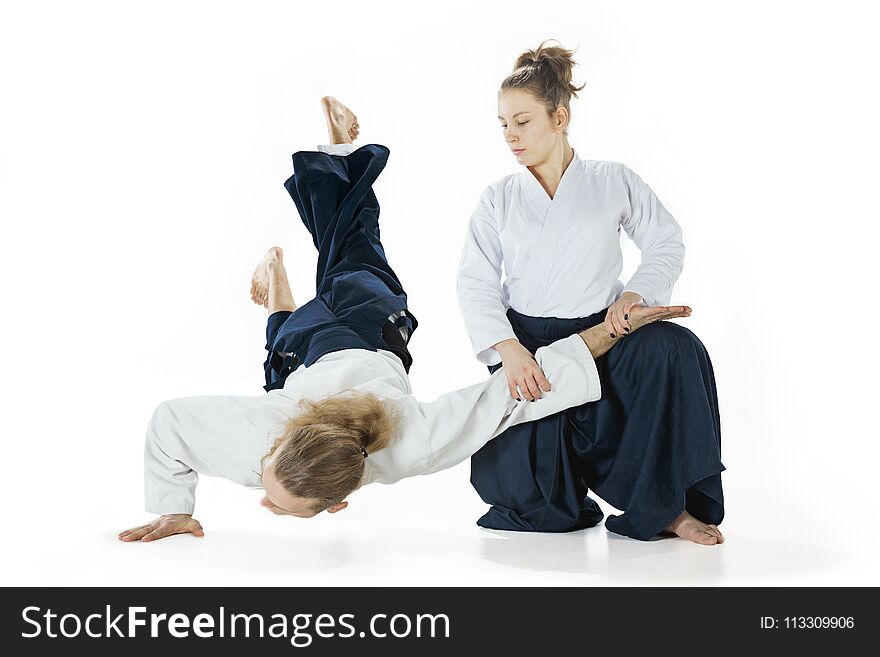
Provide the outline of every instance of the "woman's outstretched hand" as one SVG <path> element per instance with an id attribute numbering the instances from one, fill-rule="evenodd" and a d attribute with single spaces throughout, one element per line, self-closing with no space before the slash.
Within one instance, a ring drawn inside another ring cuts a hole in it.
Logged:
<path id="1" fill-rule="evenodd" d="M 150 541 L 160 539 L 174 534 L 189 533 L 199 537 L 204 536 L 204 531 L 200 523 L 189 514 L 170 514 L 159 517 L 150 523 L 121 532 L 118 536 L 119 540 L 126 542 L 133 541 Z"/>
<path id="2" fill-rule="evenodd" d="M 495 347 L 502 359 L 502 366 L 508 382 L 509 391 L 512 397 L 518 400 L 522 398 L 532 401 L 542 397 L 542 392 L 549 392 L 551 388 L 549 382 L 532 354 L 517 339 L 509 339 L 496 344 Z"/>
<path id="3" fill-rule="evenodd" d="M 629 319 L 629 315 L 633 307 L 642 304 L 643 300 L 641 296 L 632 292 L 624 292 L 620 296 L 608 309 L 604 322 L 604 327 L 612 338 L 617 338 L 624 337 L 629 334 L 632 329 Z"/>

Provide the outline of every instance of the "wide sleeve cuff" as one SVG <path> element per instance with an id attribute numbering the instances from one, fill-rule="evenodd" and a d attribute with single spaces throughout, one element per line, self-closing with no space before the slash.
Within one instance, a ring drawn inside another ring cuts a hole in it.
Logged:
<path id="1" fill-rule="evenodd" d="M 348 155 L 356 149 L 354 144 L 322 144 L 317 146 L 317 151 L 335 155 Z"/>
<path id="2" fill-rule="evenodd" d="M 553 362 L 561 355 L 574 361 L 579 366 L 577 374 L 565 372 L 565 384 L 576 386 L 581 376 L 586 390 L 582 393 L 582 403 L 595 401 L 601 398 L 601 382 L 595 360 L 580 334 L 576 333 L 568 337 L 554 342 L 537 350 L 534 358 L 546 373 L 545 364 L 550 360 L 548 352 L 556 352 L 553 356 Z"/>
<path id="3" fill-rule="evenodd" d="M 148 507 L 145 510 L 149 513 L 159 515 L 169 515 L 180 514 L 193 515 L 194 508 L 184 507 L 178 508 L 172 507 L 171 509 L 165 510 L 161 509 L 161 507 Z"/>
<path id="4" fill-rule="evenodd" d="M 477 347 L 475 354 L 478 361 L 484 365 L 491 366 L 501 362 L 501 358 L 498 352 L 493 346 L 505 340 L 518 338 L 506 320 L 507 326 L 506 330 L 499 327 L 499 332 L 483 342 L 484 347 Z"/>
<path id="5" fill-rule="evenodd" d="M 650 303 L 649 298 L 643 294 L 627 287 L 621 293 L 621 295 L 626 292 L 629 292 L 637 295 L 641 297 L 641 305 L 648 306 L 654 305 Z"/>

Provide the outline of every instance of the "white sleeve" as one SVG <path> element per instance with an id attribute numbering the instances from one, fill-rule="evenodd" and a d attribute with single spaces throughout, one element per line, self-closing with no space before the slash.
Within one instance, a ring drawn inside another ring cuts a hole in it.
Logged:
<path id="1" fill-rule="evenodd" d="M 429 453 L 422 463 L 412 463 L 400 477 L 434 472 L 452 467 L 473 455 L 488 442 L 512 426 L 540 419 L 566 409 L 599 399 L 601 395 L 601 385 L 595 362 L 582 338 L 576 334 L 536 350 L 535 358 L 551 384 L 552 389 L 534 402 L 523 400 L 518 402 L 510 396 L 503 368 L 499 369 L 484 382 L 443 395 L 433 402 L 419 404 L 420 415 L 424 422 L 423 433 L 425 447 Z"/>
<path id="2" fill-rule="evenodd" d="M 355 150 L 354 144 L 348 143 L 344 143 L 342 144 L 319 144 L 316 149 L 320 152 L 327 153 L 333 155 L 347 156 Z"/>
<path id="3" fill-rule="evenodd" d="M 629 197 L 629 209 L 621 221 L 622 226 L 641 251 L 641 263 L 625 286 L 623 291 L 632 291 L 642 296 L 647 306 L 666 305 L 670 303 L 673 286 L 682 272 L 685 252 L 681 228 L 647 184 L 637 175 L 624 166 L 624 177 Z"/>
<path id="4" fill-rule="evenodd" d="M 502 360 L 493 346 L 500 341 L 516 337 L 507 317 L 501 282 L 503 256 L 500 237 L 494 213 L 493 200 L 493 190 L 490 186 L 484 191 L 471 218 L 460 262 L 457 280 L 457 293 L 464 324 L 477 359 L 484 364 L 493 366 Z"/>
<path id="5" fill-rule="evenodd" d="M 185 513 L 192 514 L 195 503 L 195 490 L 199 473 L 211 476 L 221 476 L 244 485 L 259 485 L 259 458 L 267 447 L 272 427 L 267 421 L 268 417 L 259 397 L 200 396 L 174 399 L 159 404 L 152 415 L 147 431 L 144 454 L 145 507 L 148 512 L 159 514 Z"/>

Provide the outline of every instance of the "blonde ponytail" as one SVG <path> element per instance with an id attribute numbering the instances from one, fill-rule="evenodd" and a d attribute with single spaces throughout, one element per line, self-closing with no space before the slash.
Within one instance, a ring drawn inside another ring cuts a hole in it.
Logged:
<path id="1" fill-rule="evenodd" d="M 365 457 L 387 447 L 399 420 L 388 404 L 371 393 L 346 391 L 342 394 L 320 400 L 303 399 L 299 404 L 298 412 L 287 421 L 281 434 L 263 460 L 274 454 L 273 468 L 275 476 L 283 487 L 294 496 L 319 499 L 318 511 L 338 503 L 359 487 L 364 473 Z"/>

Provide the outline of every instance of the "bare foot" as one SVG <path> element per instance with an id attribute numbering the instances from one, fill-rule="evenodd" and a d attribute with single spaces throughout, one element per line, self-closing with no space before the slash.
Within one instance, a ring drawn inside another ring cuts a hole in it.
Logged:
<path id="1" fill-rule="evenodd" d="M 660 535 L 674 535 L 693 542 L 706 545 L 716 545 L 724 542 L 724 538 L 717 526 L 713 524 L 705 524 L 695 518 L 685 511 L 668 525 Z"/>
<path id="2" fill-rule="evenodd" d="M 331 144 L 351 143 L 356 139 L 359 133 L 359 125 L 356 117 L 352 111 L 332 96 L 325 96 L 320 100 L 327 124 Z"/>
<path id="3" fill-rule="evenodd" d="M 257 266 L 252 277 L 251 290 L 252 301 L 256 304 L 268 308 L 269 278 L 268 272 L 270 267 L 277 263 L 283 263 L 283 250 L 279 247 L 271 247 Z"/>

